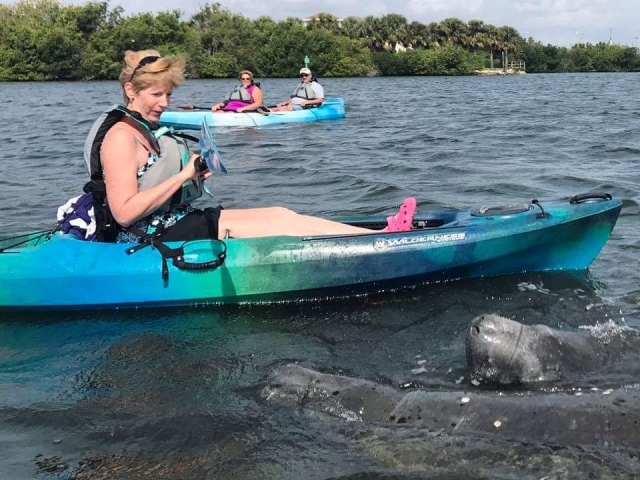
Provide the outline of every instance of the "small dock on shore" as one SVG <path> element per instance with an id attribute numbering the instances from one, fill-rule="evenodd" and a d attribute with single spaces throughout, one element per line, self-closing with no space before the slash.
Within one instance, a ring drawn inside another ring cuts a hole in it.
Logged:
<path id="1" fill-rule="evenodd" d="M 484 68 L 480 70 L 476 70 L 475 73 L 477 75 L 517 75 L 526 74 L 526 66 L 524 61 L 516 61 L 507 63 L 504 67 L 496 68 Z"/>

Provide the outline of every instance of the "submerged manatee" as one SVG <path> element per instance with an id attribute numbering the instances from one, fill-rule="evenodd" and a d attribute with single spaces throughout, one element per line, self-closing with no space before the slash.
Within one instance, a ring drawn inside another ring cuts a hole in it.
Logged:
<path id="1" fill-rule="evenodd" d="M 574 332 L 556 330 L 543 325 L 528 326 L 513 320 L 493 314 L 485 314 L 474 319 L 467 333 L 466 340 L 466 357 L 471 377 L 478 380 L 504 384 L 519 383 L 529 383 L 556 380 L 571 372 L 594 369 L 603 366 L 624 352 L 633 349 L 640 350 L 640 337 L 636 331 L 628 328 L 616 327 L 606 329 Z"/>
<path id="2" fill-rule="evenodd" d="M 640 391 L 636 388 L 586 393 L 581 395 L 562 393 L 545 394 L 517 393 L 505 394 L 490 392 L 439 392 L 415 391 L 404 393 L 393 388 L 365 380 L 321 373 L 296 365 L 287 365 L 272 373 L 269 384 L 263 390 L 262 395 L 267 401 L 308 408 L 353 421 L 372 421 L 414 425 L 432 430 L 494 433 L 521 441 L 579 445 L 595 445 L 620 448 L 640 448 L 640 437 L 637 433 L 640 423 Z"/>
<path id="3" fill-rule="evenodd" d="M 378 420 L 387 416 L 402 397 L 402 393 L 388 386 L 381 385 L 370 381 L 335 375 L 324 374 L 294 364 L 283 366 L 275 371 L 272 375 L 268 386 L 263 389 L 262 396 L 268 400 L 305 406 L 349 420 Z"/>

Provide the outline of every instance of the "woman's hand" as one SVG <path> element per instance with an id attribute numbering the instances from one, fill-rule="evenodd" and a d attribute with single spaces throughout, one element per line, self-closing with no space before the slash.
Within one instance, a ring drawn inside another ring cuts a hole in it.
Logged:
<path id="1" fill-rule="evenodd" d="M 121 225 L 126 227 L 138 220 L 156 211 L 162 206 L 187 182 L 199 177 L 207 179 L 211 172 L 197 172 L 194 163 L 198 155 L 192 154 L 182 170 L 158 184 L 146 190 L 140 191 L 138 187 L 137 173 L 140 166 L 146 162 L 150 151 L 154 151 L 154 147 L 144 138 L 142 143 L 139 138 L 141 134 L 125 119 L 115 124 L 106 135 L 101 148 L 101 157 L 110 209 L 116 221 Z"/>
<path id="2" fill-rule="evenodd" d="M 210 170 L 207 169 L 203 171 L 198 169 L 195 164 L 196 160 L 204 162 L 206 161 L 198 154 L 192 152 L 189 161 L 185 167 L 185 170 L 188 170 L 189 179 L 195 179 L 199 177 L 203 179 L 209 178 L 212 174 Z"/>
<path id="3" fill-rule="evenodd" d="M 223 106 L 223 104 L 221 103 L 217 103 L 210 109 L 214 112 L 222 108 Z"/>

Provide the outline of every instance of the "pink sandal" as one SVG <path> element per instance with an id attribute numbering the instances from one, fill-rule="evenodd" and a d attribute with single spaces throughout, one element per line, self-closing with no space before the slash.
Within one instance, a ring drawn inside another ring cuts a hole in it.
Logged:
<path id="1" fill-rule="evenodd" d="M 402 232 L 411 230 L 413 221 L 413 218 L 416 211 L 417 205 L 416 199 L 412 197 L 407 197 L 400 207 L 398 213 L 394 216 L 387 217 L 387 222 L 388 224 L 386 228 L 381 231 L 385 232 Z"/>

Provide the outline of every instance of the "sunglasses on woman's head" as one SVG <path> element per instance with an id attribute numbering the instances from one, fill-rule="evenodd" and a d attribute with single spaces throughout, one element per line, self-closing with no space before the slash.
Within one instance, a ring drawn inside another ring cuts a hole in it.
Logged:
<path id="1" fill-rule="evenodd" d="M 300 74 L 301 79 L 302 78 L 310 76 L 309 74 Z"/>
<path id="2" fill-rule="evenodd" d="M 134 69 L 130 78 L 129 82 L 131 82 L 133 79 L 138 70 L 141 68 L 150 65 L 162 57 L 158 56 L 147 56 L 142 59 Z"/>
<path id="3" fill-rule="evenodd" d="M 251 78 L 249 77 L 241 77 L 241 80 L 251 80 Z"/>

